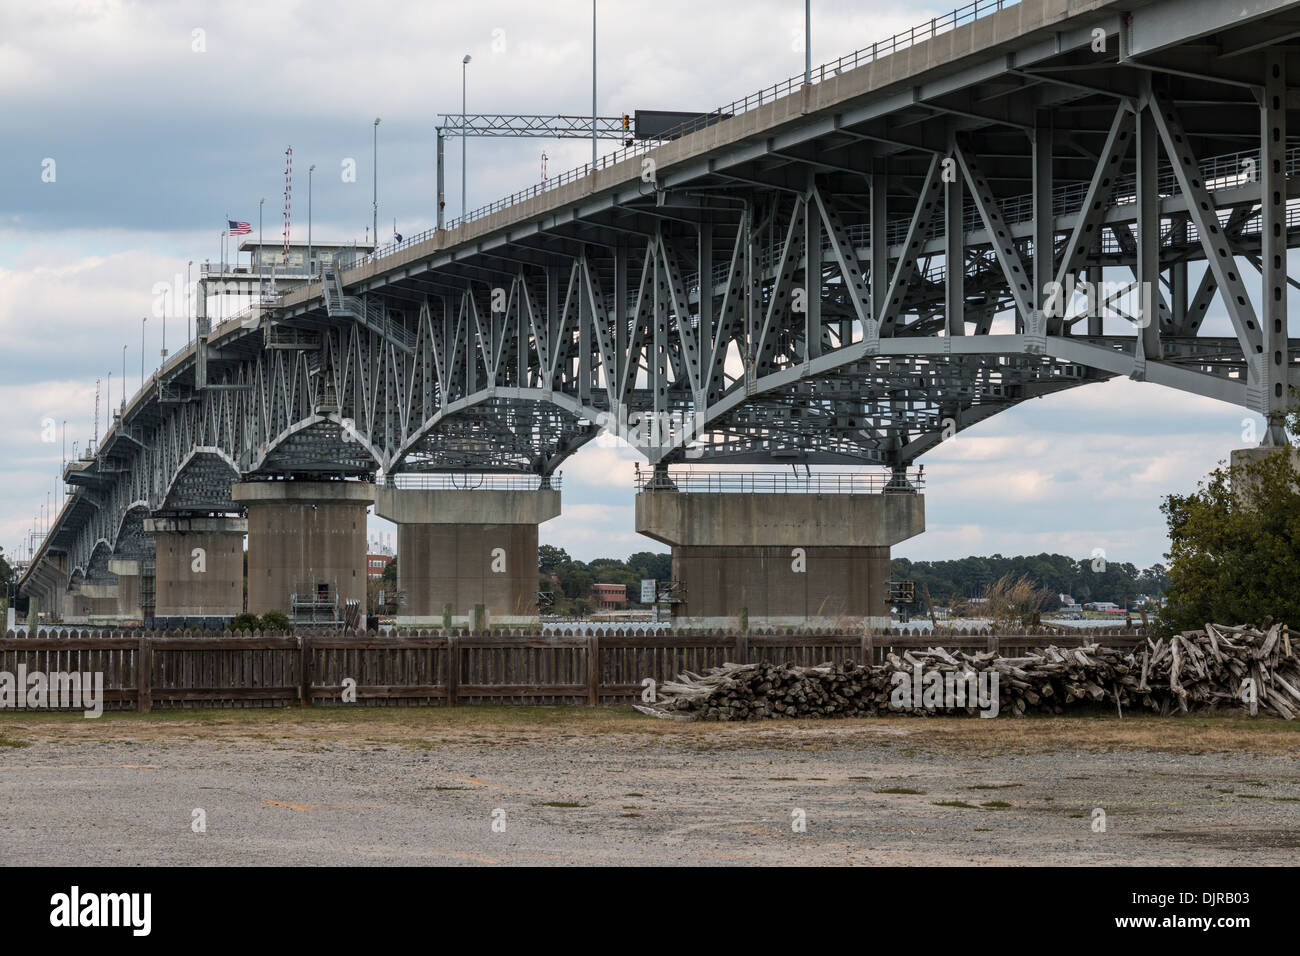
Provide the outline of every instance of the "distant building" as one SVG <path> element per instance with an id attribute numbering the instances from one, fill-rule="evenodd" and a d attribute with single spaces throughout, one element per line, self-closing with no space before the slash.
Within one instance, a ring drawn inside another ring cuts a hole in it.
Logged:
<path id="1" fill-rule="evenodd" d="M 1075 605 L 1075 601 L 1071 595 L 1063 593 L 1058 593 L 1058 599 L 1061 605 L 1068 607 Z"/>
<path id="2" fill-rule="evenodd" d="M 1084 605 L 1084 608 L 1092 611 L 1113 612 L 1121 610 L 1117 604 L 1110 602 L 1092 602 Z"/>
<path id="3" fill-rule="evenodd" d="M 626 584 L 597 583 L 592 585 L 591 599 L 598 609 L 616 609 L 624 607 L 627 603 Z"/>
<path id="4" fill-rule="evenodd" d="M 381 578 L 389 563 L 394 560 L 394 556 L 388 554 L 376 553 L 368 553 L 366 557 L 367 575 L 368 579 L 373 580 Z"/>

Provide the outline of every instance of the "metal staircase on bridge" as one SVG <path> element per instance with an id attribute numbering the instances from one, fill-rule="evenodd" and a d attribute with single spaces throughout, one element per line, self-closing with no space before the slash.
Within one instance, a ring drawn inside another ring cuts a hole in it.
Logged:
<path id="1" fill-rule="evenodd" d="M 390 320 L 382 304 L 363 298 L 344 295 L 341 279 L 337 266 L 333 264 L 323 264 L 320 272 L 322 295 L 327 315 L 332 318 L 350 317 L 383 336 L 390 342 L 410 355 L 415 350 L 415 334 L 401 323 Z"/>

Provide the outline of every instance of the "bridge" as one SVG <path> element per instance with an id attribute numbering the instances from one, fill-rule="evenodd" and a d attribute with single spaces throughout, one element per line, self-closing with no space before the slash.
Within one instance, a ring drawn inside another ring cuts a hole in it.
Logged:
<path id="1" fill-rule="evenodd" d="M 1300 142 L 1288 133 L 1288 113 L 1300 103 L 1300 3 L 1293 0 L 982 0 L 700 116 L 664 142 L 640 142 L 383 250 L 343 250 L 283 290 L 218 323 L 203 305 L 229 276 L 205 274 L 194 343 L 165 363 L 125 406 L 95 451 L 67 467 L 70 492 L 19 587 L 53 618 L 221 622 L 242 608 L 241 540 L 248 539 L 248 610 L 343 606 L 363 598 L 366 507 L 399 523 L 398 566 L 406 622 L 521 621 L 535 616 L 537 526 L 561 511 L 557 469 L 602 430 L 623 436 L 648 460 L 637 494 L 637 530 L 674 547 L 673 609 L 685 621 L 712 624 L 743 609 L 769 624 L 816 619 L 886 621 L 889 547 L 924 530 L 924 492 L 915 464 L 938 444 L 1019 402 L 1118 376 L 1222 400 L 1265 417 L 1264 446 L 1282 445 L 1290 391 L 1300 383 L 1300 341 L 1288 335 L 1288 251 L 1300 242 Z M 692 465 L 806 464 L 805 479 L 768 488 L 682 470 Z"/>

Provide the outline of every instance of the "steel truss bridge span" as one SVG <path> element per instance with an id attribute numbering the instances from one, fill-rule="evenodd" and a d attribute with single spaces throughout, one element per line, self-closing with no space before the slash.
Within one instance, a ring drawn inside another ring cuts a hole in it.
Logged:
<path id="1" fill-rule="evenodd" d="M 946 438 L 1024 400 L 1120 375 L 1222 400 L 1262 414 L 1277 444 L 1300 353 L 1287 328 L 1287 250 L 1300 242 L 1300 142 L 1288 134 L 1288 115 L 1300 98 L 1300 1 L 1259 0 L 1241 9 L 1206 0 L 1071 3 L 1025 0 L 793 92 L 417 242 L 322 273 L 319 280 L 214 327 L 200 315 L 198 341 L 163 367 L 124 412 L 94 456 L 68 469 L 74 489 L 45 545 L 83 573 L 119 547 L 136 517 L 147 512 L 233 512 L 229 486 L 236 478 L 488 471 L 549 475 L 604 427 L 619 431 L 657 467 L 680 461 L 882 466 L 900 471 Z M 1063 308 L 1054 287 L 1117 280 L 1151 291 L 1146 308 L 1107 300 L 1112 318 Z"/>

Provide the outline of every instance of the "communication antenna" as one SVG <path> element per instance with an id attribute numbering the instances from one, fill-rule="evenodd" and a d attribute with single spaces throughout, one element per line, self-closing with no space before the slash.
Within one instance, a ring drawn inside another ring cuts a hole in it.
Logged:
<path id="1" fill-rule="evenodd" d="M 291 229 L 291 204 L 292 182 L 292 148 L 290 145 L 285 152 L 286 161 L 285 172 L 284 207 L 283 256 L 283 264 L 287 265 L 288 261 Z"/>

